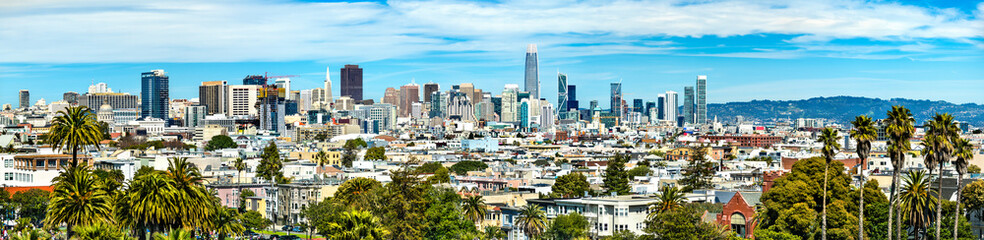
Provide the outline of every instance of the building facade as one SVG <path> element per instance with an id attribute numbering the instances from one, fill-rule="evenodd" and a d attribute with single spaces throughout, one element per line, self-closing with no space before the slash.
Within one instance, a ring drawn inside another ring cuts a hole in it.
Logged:
<path id="1" fill-rule="evenodd" d="M 226 100 L 228 99 L 227 95 L 228 93 L 226 81 L 210 81 L 206 82 L 202 82 L 199 88 L 199 100 L 200 104 L 206 107 L 207 114 L 211 115 L 214 114 L 225 114 L 227 105 Z"/>
<path id="2" fill-rule="evenodd" d="M 141 117 L 151 117 L 161 119 L 168 119 L 169 100 L 169 78 L 163 70 L 158 69 L 147 72 L 141 73 Z"/>
<path id="3" fill-rule="evenodd" d="M 538 75 L 538 65 L 537 48 L 536 44 L 529 44 L 526 54 L 525 77 L 525 91 L 530 93 L 530 97 L 534 99 L 539 99 L 539 84 Z"/>
<path id="4" fill-rule="evenodd" d="M 341 83 L 340 96 L 345 96 L 349 97 L 355 101 L 359 101 L 363 100 L 363 69 L 356 65 L 345 65 L 340 71 L 340 81 Z"/>

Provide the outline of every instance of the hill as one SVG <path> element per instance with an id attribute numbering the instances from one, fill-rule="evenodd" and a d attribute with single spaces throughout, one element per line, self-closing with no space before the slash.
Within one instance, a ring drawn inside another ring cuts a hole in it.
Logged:
<path id="1" fill-rule="evenodd" d="M 733 121 L 735 117 L 740 115 L 749 120 L 758 120 L 762 121 L 775 119 L 822 118 L 836 121 L 846 125 L 858 115 L 868 115 L 875 119 L 883 119 L 893 105 L 900 105 L 908 107 L 919 125 L 937 113 L 950 113 L 956 120 L 969 123 L 973 126 L 984 126 L 984 105 L 969 103 L 960 105 L 942 101 L 916 100 L 900 98 L 885 99 L 844 96 L 836 97 L 819 97 L 802 100 L 779 101 L 769 100 L 755 100 L 748 102 L 732 102 L 721 104 L 708 104 L 708 118 L 718 117 L 720 121 Z"/>

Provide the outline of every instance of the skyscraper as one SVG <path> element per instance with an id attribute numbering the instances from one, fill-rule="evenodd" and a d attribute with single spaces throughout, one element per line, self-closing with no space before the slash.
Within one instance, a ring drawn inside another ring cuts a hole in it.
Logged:
<path id="1" fill-rule="evenodd" d="M 530 98 L 535 100 L 539 99 L 539 89 L 538 70 L 538 66 L 537 49 L 536 44 L 529 44 L 526 54 L 525 77 L 525 91 L 530 93 Z"/>
<path id="2" fill-rule="evenodd" d="M 340 71 L 340 78 L 341 85 L 340 96 L 347 96 L 351 98 L 355 101 L 359 101 L 363 100 L 363 69 L 356 65 L 345 65 Z"/>
<path id="3" fill-rule="evenodd" d="M 333 101 L 332 88 L 332 82 L 330 78 L 330 66 L 326 66 L 326 77 L 324 82 L 323 97 L 324 98 L 320 98 L 320 101 L 323 102 L 329 103 Z M 316 99 L 318 98 L 314 98 L 312 99 Z"/>
<path id="4" fill-rule="evenodd" d="M 652 101 L 647 101 L 645 107 L 644 111 L 643 109 L 643 114 L 649 114 L 652 109 L 658 109 L 656 106 L 656 102 Z"/>
<path id="5" fill-rule="evenodd" d="M 567 104 L 567 108 L 569 111 L 573 109 L 576 112 L 579 108 L 579 104 L 576 97 L 576 86 L 574 85 L 568 85 L 567 88 L 567 95 L 568 99 Z"/>
<path id="6" fill-rule="evenodd" d="M 684 123 L 694 123 L 694 119 L 695 115 L 694 110 L 694 88 L 691 86 L 686 86 L 684 89 L 684 99 L 683 112 L 682 116 L 684 117 Z"/>
<path id="7" fill-rule="evenodd" d="M 207 107 L 200 105 L 193 105 L 191 106 L 186 106 L 185 109 L 184 127 L 194 128 L 198 127 L 203 126 L 204 120 L 206 115 Z"/>
<path id="8" fill-rule="evenodd" d="M 63 95 L 63 100 L 68 103 L 73 105 L 78 103 L 78 97 L 80 96 L 79 93 L 77 93 L 73 91 L 68 91 L 70 92 L 65 92 Z"/>
<path id="9" fill-rule="evenodd" d="M 431 96 L 433 92 L 436 92 L 440 90 L 439 84 L 431 82 L 430 82 L 423 85 L 424 90 L 423 91 L 425 102 L 430 102 L 432 101 Z"/>
<path id="10" fill-rule="evenodd" d="M 664 108 L 664 120 L 668 120 L 675 121 L 677 120 L 678 110 L 678 96 L 677 92 L 672 91 L 668 91 L 665 93 Z"/>
<path id="11" fill-rule="evenodd" d="M 644 104 L 643 99 L 633 99 L 633 112 L 635 112 L 642 113 L 645 107 Z"/>
<path id="12" fill-rule="evenodd" d="M 419 102 L 419 94 L 420 92 L 419 87 L 416 83 L 412 82 L 408 84 L 400 87 L 399 98 L 399 116 L 404 117 L 409 116 L 412 111 L 413 104 Z"/>
<path id="13" fill-rule="evenodd" d="M 701 124 L 707 123 L 707 117 L 706 94 L 706 87 L 707 75 L 697 75 L 696 90 L 696 123 Z"/>
<path id="14" fill-rule="evenodd" d="M 666 111 L 665 109 L 666 95 L 664 94 L 658 94 L 657 101 L 657 114 L 656 118 L 659 120 L 666 120 L 666 116 L 665 115 Z"/>
<path id="15" fill-rule="evenodd" d="M 622 95 L 621 82 L 616 83 L 610 83 L 611 88 L 610 97 L 610 112 L 619 114 L 615 116 L 620 116 L 621 111 L 623 106 L 621 105 L 622 101 Z"/>
<path id="16" fill-rule="evenodd" d="M 169 78 L 163 70 L 159 69 L 148 72 L 141 73 L 141 117 L 151 117 L 166 120 L 168 119 L 169 101 Z"/>
<path id="17" fill-rule="evenodd" d="M 199 99 L 200 105 L 204 105 L 206 108 L 207 114 L 211 115 L 215 114 L 226 113 L 227 97 L 228 90 L 227 89 L 226 81 L 209 81 L 207 82 L 202 82 L 199 88 Z"/>
<path id="18" fill-rule="evenodd" d="M 282 91 L 286 93 L 285 98 L 285 100 L 295 100 L 292 95 L 291 92 L 291 82 L 290 78 L 277 78 L 274 80 L 275 86 L 276 84 L 280 92 L 281 91 Z"/>
<path id="19" fill-rule="evenodd" d="M 390 88 L 386 88 L 384 92 L 384 96 L 381 102 L 383 103 L 390 104 L 394 106 L 399 106 L 399 92 L 396 88 L 388 87 Z"/>
<path id="20" fill-rule="evenodd" d="M 248 75 L 250 76 L 246 76 L 243 80 L 243 85 L 265 85 L 267 84 L 267 80 L 264 76 L 256 75 Z"/>
<path id="21" fill-rule="evenodd" d="M 475 101 L 474 97 L 474 93 L 473 95 L 475 89 L 473 84 L 471 83 L 463 83 L 459 85 L 458 86 L 458 91 L 463 94 L 469 98 L 469 101 L 473 102 Z"/>
<path id="22" fill-rule="evenodd" d="M 88 89 L 88 93 L 112 93 L 112 89 L 108 87 L 109 86 L 105 83 L 97 83 L 99 84 L 94 84 L 90 85 Z"/>
<path id="23" fill-rule="evenodd" d="M 518 85 L 514 84 L 506 84 L 503 91 L 502 96 L 502 101 L 501 114 L 500 119 L 504 122 L 514 122 L 518 121 L 517 117 L 518 105 L 518 93 L 519 95 Z"/>
<path id="24" fill-rule="evenodd" d="M 25 109 L 30 107 L 30 96 L 29 91 L 25 89 L 26 90 L 20 90 L 19 93 L 19 107 L 21 108 L 25 108 Z"/>
<path id="25" fill-rule="evenodd" d="M 256 116 L 258 113 L 256 106 L 258 99 L 258 94 L 261 90 L 262 87 L 258 85 L 231 85 L 227 87 L 226 100 L 226 114 L 230 116 Z"/>
<path id="26" fill-rule="evenodd" d="M 558 106 L 557 110 L 559 115 L 561 119 L 564 119 L 568 110 L 568 94 L 567 75 L 562 73 L 558 73 Z"/>

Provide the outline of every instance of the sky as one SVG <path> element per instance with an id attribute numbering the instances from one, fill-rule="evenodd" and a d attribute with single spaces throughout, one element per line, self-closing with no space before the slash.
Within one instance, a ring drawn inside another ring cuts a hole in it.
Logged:
<path id="1" fill-rule="evenodd" d="M 577 98 L 584 106 L 594 99 L 607 108 L 609 83 L 622 81 L 625 99 L 655 100 L 657 94 L 694 85 L 697 75 L 708 75 L 708 103 L 761 99 L 790 100 L 824 96 L 898 97 L 984 104 L 984 2 L 980 1 L 740 0 L 731 1 L 703 0 L 684 1 L 612 0 L 465 1 L 461 0 L 340 2 L 276 0 L 148 1 L 0 0 L 0 103 L 16 104 L 19 89 L 29 89 L 32 104 L 40 98 L 52 103 L 68 91 L 84 93 L 90 83 L 106 82 L 116 92 L 140 93 L 139 73 L 162 68 L 169 74 L 171 99 L 197 98 L 200 82 L 222 80 L 238 85 L 247 74 L 300 75 L 291 79 L 293 90 L 321 87 L 328 67 L 338 96 L 338 70 L 346 64 L 359 64 L 365 71 L 365 97 L 381 99 L 385 88 L 408 84 L 434 82 L 449 90 L 451 84 L 474 83 L 476 87 L 498 95 L 505 84 L 523 84 L 526 44 L 538 44 L 540 96 L 556 102 L 557 72 L 567 73 L 569 84 L 577 85 Z"/>

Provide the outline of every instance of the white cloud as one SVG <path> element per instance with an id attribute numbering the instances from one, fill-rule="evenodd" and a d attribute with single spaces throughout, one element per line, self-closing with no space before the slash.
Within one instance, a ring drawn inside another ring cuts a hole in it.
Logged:
<path id="1" fill-rule="evenodd" d="M 786 42 L 804 49 L 758 53 L 716 53 L 703 55 L 792 58 L 802 52 L 821 51 L 845 52 L 844 56 L 866 55 L 871 52 L 840 49 L 816 49 L 825 42 L 835 39 L 865 38 L 900 45 L 896 50 L 917 52 L 934 51 L 934 46 L 918 42 L 927 39 L 940 39 L 979 45 L 984 35 L 984 3 L 980 4 L 974 16 L 952 9 L 936 9 L 890 3 L 853 0 L 825 1 L 709 1 L 703 2 L 607 0 L 587 1 L 506 1 L 499 3 L 479 3 L 461 0 L 393 1 L 386 3 L 302 3 L 275 1 L 92 1 L 47 0 L 43 1 L 0 1 L 0 62 L 32 63 L 127 62 L 220 62 L 314 60 L 366 61 L 411 56 L 436 52 L 476 54 L 498 57 L 521 50 L 529 42 L 539 43 L 541 51 L 548 49 L 570 56 L 599 55 L 617 53 L 673 53 L 688 46 L 662 40 L 648 41 L 652 37 L 688 37 L 781 34 L 795 35 Z"/>

